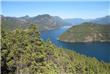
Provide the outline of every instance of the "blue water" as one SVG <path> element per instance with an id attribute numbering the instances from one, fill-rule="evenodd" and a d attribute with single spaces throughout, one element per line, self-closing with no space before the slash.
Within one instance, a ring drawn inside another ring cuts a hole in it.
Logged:
<path id="1" fill-rule="evenodd" d="M 60 36 L 63 32 L 67 30 L 69 28 L 61 28 L 53 30 L 52 30 L 41 32 L 40 31 L 41 37 L 44 41 L 45 40 L 50 39 L 52 42 L 53 43 L 57 46 L 59 47 L 66 48 L 73 50 L 81 54 L 88 56 L 98 58 L 96 59 L 101 60 L 105 62 L 110 62 L 110 42 L 105 42 L 99 43 L 101 42 L 95 42 L 81 43 L 68 43 L 57 40 L 58 36 Z"/>

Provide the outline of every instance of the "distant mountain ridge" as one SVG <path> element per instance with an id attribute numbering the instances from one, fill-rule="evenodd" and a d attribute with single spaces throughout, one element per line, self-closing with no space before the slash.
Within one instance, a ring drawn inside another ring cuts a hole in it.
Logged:
<path id="1" fill-rule="evenodd" d="M 72 18 L 68 19 L 64 19 L 65 21 L 72 24 L 72 25 L 76 25 L 84 22 L 85 20 L 86 19 L 78 18 Z"/>
<path id="2" fill-rule="evenodd" d="M 84 22 L 90 22 L 100 24 L 105 24 L 103 25 L 110 24 L 110 15 L 108 15 L 106 16 L 94 19 L 88 19 L 76 18 L 64 19 L 65 21 L 72 24 L 72 25 L 76 25 L 80 24 Z"/>
<path id="3" fill-rule="evenodd" d="M 26 16 L 20 17 L 16 18 L 18 17 L 9 17 L 1 16 L 1 18 L 2 28 L 9 29 L 14 29 L 20 27 L 25 28 L 32 24 L 33 24 L 37 25 L 40 31 L 49 30 L 53 29 L 58 28 L 65 25 L 69 25 L 69 23 L 67 23 L 61 18 L 57 16 L 53 16 L 46 14 L 42 14 L 44 15 L 40 15 L 33 17 Z"/>
<path id="4" fill-rule="evenodd" d="M 21 17 L 13 17 L 5 16 L 1 15 L 0 18 L 1 16 L 1 20 L 2 28 L 5 29 L 11 29 L 12 30 L 18 28 L 26 28 L 30 26 L 32 24 L 34 24 L 38 26 L 39 30 L 39 31 L 43 31 L 48 30 L 59 28 L 63 26 L 69 26 L 76 25 L 80 24 L 84 22 L 90 22 L 104 25 L 109 24 L 110 24 L 110 16 L 109 15 L 104 17 L 93 19 L 83 19 L 79 18 L 69 19 L 63 19 L 57 16 L 52 16 L 48 14 L 42 14 L 44 15 L 40 15 L 33 17 L 29 17 L 28 15 Z"/>
<path id="5" fill-rule="evenodd" d="M 99 18 L 97 18 L 91 21 L 91 22 L 101 24 L 110 24 L 110 15 L 107 16 Z"/>

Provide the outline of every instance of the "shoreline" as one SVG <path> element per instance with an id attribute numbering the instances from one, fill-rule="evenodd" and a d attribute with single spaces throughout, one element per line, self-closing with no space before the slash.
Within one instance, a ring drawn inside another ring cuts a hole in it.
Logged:
<path id="1" fill-rule="evenodd" d="M 110 40 L 106 41 L 108 40 L 98 41 L 76 41 L 72 42 L 63 40 L 61 40 L 58 38 L 56 39 L 62 42 L 69 43 L 97 43 L 95 42 L 106 43 L 104 42 L 110 43 Z"/>

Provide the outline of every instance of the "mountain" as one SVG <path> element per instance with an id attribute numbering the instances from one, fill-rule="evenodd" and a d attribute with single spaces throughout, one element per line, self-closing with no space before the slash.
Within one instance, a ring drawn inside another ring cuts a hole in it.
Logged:
<path id="1" fill-rule="evenodd" d="M 89 22 L 96 23 L 100 25 L 100 24 L 105 25 L 110 24 L 110 16 L 108 15 L 106 16 L 94 19 L 87 19 L 77 18 L 65 19 L 63 19 L 67 22 L 72 24 L 73 25 L 77 25 L 85 22 Z"/>
<path id="2" fill-rule="evenodd" d="M 102 61 L 102 62 L 97 60 L 97 59 L 89 57 L 83 56 L 85 55 L 80 55 L 80 54 L 73 51 L 61 48 L 56 47 L 51 41 L 42 41 L 40 38 L 40 37 L 39 33 L 34 25 L 32 25 L 32 26 L 26 29 L 17 29 L 13 31 L 2 30 L 1 33 L 2 34 L 1 41 L 2 42 L 1 45 L 1 74 L 109 74 L 110 72 L 110 63 L 106 63 Z"/>
<path id="3" fill-rule="evenodd" d="M 1 16 L 1 18 L 2 28 L 9 29 L 15 29 L 21 27 L 22 28 L 26 28 L 30 26 L 30 24 L 36 24 L 39 28 L 40 31 L 49 30 L 61 27 L 62 26 L 70 24 L 68 23 L 67 23 L 61 18 L 57 16 L 51 16 L 47 14 L 42 14 L 44 15 L 40 15 L 33 17 L 26 16 L 20 17 L 9 17 Z"/>
<path id="4" fill-rule="evenodd" d="M 97 18 L 91 21 L 91 22 L 101 24 L 110 24 L 110 16 L 108 14 L 108 16 Z"/>
<path id="5" fill-rule="evenodd" d="M 65 32 L 59 37 L 59 40 L 67 42 L 91 42 L 100 41 L 98 42 L 110 41 L 110 24 L 108 25 L 106 25 L 102 24 L 104 25 L 94 23 L 86 22 L 84 23 L 83 23 L 79 25 L 74 26 L 69 29 Z"/>
<path id="6" fill-rule="evenodd" d="M 7 29 L 12 30 L 18 28 L 26 28 L 31 24 L 33 24 L 29 21 L 26 20 L 28 19 L 22 18 L 12 17 L 6 16 L 6 17 L 2 15 L 1 18 L 1 25 L 2 29 Z"/>
<path id="7" fill-rule="evenodd" d="M 68 24 L 64 22 L 64 20 L 57 16 L 51 16 L 47 14 L 43 14 L 45 15 L 39 15 L 35 17 L 33 17 L 31 21 L 35 24 L 39 24 L 38 25 L 41 30 L 44 29 L 48 30 L 58 28 L 65 25 L 66 24 Z"/>
<path id="8" fill-rule="evenodd" d="M 30 26 L 30 24 L 36 24 L 39 28 L 40 31 L 49 30 L 58 28 L 64 26 L 76 25 L 80 24 L 84 22 L 91 22 L 101 24 L 103 25 L 104 23 L 104 25 L 109 24 L 110 24 L 110 20 L 109 22 L 110 18 L 110 16 L 109 15 L 104 17 L 93 19 L 85 19 L 79 18 L 67 19 L 63 19 L 57 16 L 53 16 L 46 14 L 42 14 L 44 15 L 40 15 L 33 17 L 29 17 L 28 15 L 21 17 L 13 17 L 5 16 L 1 15 L 0 18 L 1 16 L 1 25 L 2 23 L 1 27 L 4 29 L 8 29 L 12 30 L 18 28 L 26 28 Z"/>
<path id="9" fill-rule="evenodd" d="M 72 18 L 70 19 L 64 19 L 65 21 L 72 24 L 72 25 L 76 25 L 86 21 L 85 19 L 79 18 Z"/>

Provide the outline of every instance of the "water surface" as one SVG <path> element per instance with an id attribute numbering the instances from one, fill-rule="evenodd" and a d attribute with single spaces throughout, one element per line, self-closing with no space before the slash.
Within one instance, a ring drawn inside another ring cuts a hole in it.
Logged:
<path id="1" fill-rule="evenodd" d="M 97 58 L 98 60 L 102 60 L 106 62 L 110 62 L 110 42 L 101 42 L 103 43 L 98 42 L 94 42 L 80 43 L 71 43 L 63 42 L 56 39 L 62 34 L 62 33 L 68 29 L 68 26 L 67 28 L 65 27 L 61 28 L 53 30 L 52 30 L 41 32 L 40 31 L 41 37 L 44 41 L 45 40 L 50 39 L 52 42 L 53 43 L 57 46 L 59 47 L 66 48 L 73 50 L 81 54 L 88 56 Z"/>

